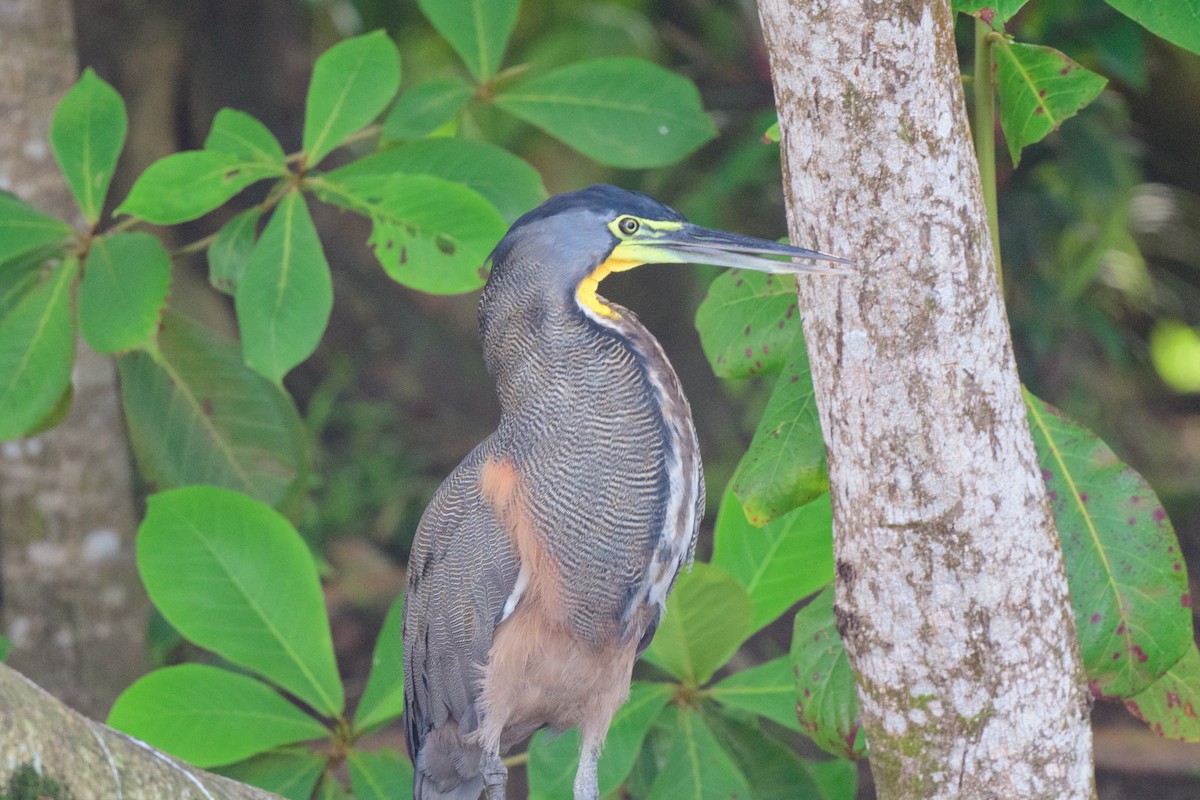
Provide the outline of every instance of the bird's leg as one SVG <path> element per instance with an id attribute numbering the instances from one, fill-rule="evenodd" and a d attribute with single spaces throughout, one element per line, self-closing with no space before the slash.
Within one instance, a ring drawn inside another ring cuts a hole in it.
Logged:
<path id="1" fill-rule="evenodd" d="M 579 764 L 574 783 L 574 800 L 599 800 L 597 766 L 601 742 L 596 738 L 589 736 L 585 736 L 581 751 Z"/>
<path id="2" fill-rule="evenodd" d="M 505 788 L 507 777 L 507 770 L 498 752 L 485 752 L 482 758 L 481 768 L 485 785 L 485 794 L 486 800 L 505 800 Z"/>

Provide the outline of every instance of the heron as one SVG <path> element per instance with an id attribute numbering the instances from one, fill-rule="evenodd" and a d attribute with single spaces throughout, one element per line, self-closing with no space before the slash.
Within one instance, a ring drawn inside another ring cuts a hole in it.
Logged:
<path id="1" fill-rule="evenodd" d="M 679 571 L 691 563 L 705 503 L 704 479 L 690 406 L 660 345 L 631 311 L 597 294 L 603 278 L 644 264 L 699 263 L 776 273 L 839 274 L 844 259 L 793 246 L 692 225 L 683 215 L 642 193 L 600 185 L 552 197 L 517 220 L 490 255 L 490 271 L 479 305 L 479 330 L 486 367 L 494 380 L 500 408 L 499 425 L 447 476 L 422 515 L 410 554 L 403 625 L 405 726 L 417 800 L 503 800 L 508 775 L 501 755 L 540 728 L 580 728 L 582 745 L 574 786 L 574 800 L 598 800 L 597 761 L 613 715 L 628 697 L 633 663 L 650 644 Z"/>

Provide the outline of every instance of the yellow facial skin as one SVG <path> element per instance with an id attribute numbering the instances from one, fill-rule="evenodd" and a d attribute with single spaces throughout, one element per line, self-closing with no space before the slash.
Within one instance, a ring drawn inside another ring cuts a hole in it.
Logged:
<path id="1" fill-rule="evenodd" d="M 680 230 L 683 223 L 672 221 L 650 220 L 623 214 L 609 223 L 608 228 L 620 241 L 608 258 L 579 283 L 576 294 L 579 303 L 599 316 L 611 319 L 619 318 L 619 312 L 598 297 L 597 292 L 600 282 L 614 272 L 623 272 L 648 263 L 682 263 L 678 257 L 657 247 L 654 241 L 665 233 Z"/>

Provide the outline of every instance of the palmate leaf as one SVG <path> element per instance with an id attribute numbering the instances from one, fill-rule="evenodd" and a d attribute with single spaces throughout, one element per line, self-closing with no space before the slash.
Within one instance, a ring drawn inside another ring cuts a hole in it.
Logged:
<path id="1" fill-rule="evenodd" d="M 257 232 L 257 227 L 262 211 L 257 207 L 252 207 L 236 215 L 223 225 L 209 246 L 207 253 L 209 268 L 209 283 L 217 290 L 230 295 L 234 295 L 254 248 Z"/>
<path id="2" fill-rule="evenodd" d="M 259 163 L 276 167 L 281 175 L 286 169 L 286 155 L 280 143 L 264 124 L 249 114 L 228 108 L 223 108 L 216 114 L 209 133 L 204 142 L 204 150 L 229 153 L 239 156 L 246 163 Z"/>
<path id="3" fill-rule="evenodd" d="M 64 95 L 55 111 L 50 130 L 50 145 L 73 195 L 89 225 L 94 226 L 99 219 L 127 133 L 127 118 L 124 102 L 114 88 L 98 76 L 91 68 L 86 68 L 76 85 Z"/>
<path id="4" fill-rule="evenodd" d="M 791 352 L 782 372 L 778 377 L 754 436 L 733 477 L 732 488 L 740 501 L 750 522 L 755 525 L 763 525 L 827 492 L 829 487 L 827 458 L 803 336 L 798 334 L 789 346 Z"/>
<path id="5" fill-rule="evenodd" d="M 702 685 L 727 661 L 751 632 L 750 622 L 752 613 L 749 597 L 736 581 L 717 566 L 696 562 L 690 572 L 681 573 L 666 605 L 666 609 L 655 637 L 643 657 L 680 680 Z"/>
<path id="6" fill-rule="evenodd" d="M 400 80 L 400 58 L 394 44 L 382 30 L 345 40 L 333 46 L 317 59 L 306 98 L 303 146 L 307 167 L 315 167 L 331 151 L 342 144 L 346 138 L 368 124 L 380 114 L 396 94 Z"/>
<path id="7" fill-rule="evenodd" d="M 277 384 L 295 366 L 312 354 L 324 333 L 332 308 L 332 280 L 328 263 L 304 198 L 297 190 L 286 194 L 275 210 L 251 253 L 235 292 L 235 307 L 247 365 Z"/>
<path id="8" fill-rule="evenodd" d="M 613 167 L 644 168 L 675 163 L 715 136 L 714 124 L 702 108 L 699 93 L 692 82 L 650 62 L 634 58 L 603 58 L 573 63 L 519 83 L 497 94 L 494 105 L 536 126 L 594 160 Z"/>
<path id="9" fill-rule="evenodd" d="M 1022 44 L 1005 39 L 993 45 L 993 62 L 996 68 L 1001 123 L 1014 165 L 1019 164 L 1021 149 L 1042 139 L 1098 96 L 1107 83 L 1106 79 L 1085 69 L 1060 51 L 1047 47 Z"/>
<path id="10" fill-rule="evenodd" d="M 647 796 L 647 800 L 725 800 L 751 797 L 749 784 L 730 755 L 719 743 L 702 714 L 695 707 L 667 706 L 659 719 L 658 732 L 668 740 L 665 758 Z"/>
<path id="11" fill-rule="evenodd" d="M 15 304 L 0 323 L 0 442 L 27 434 L 51 413 L 68 387 L 75 350 L 74 326 L 71 311 L 71 288 L 78 273 L 80 262 L 70 257 L 61 263 Z"/>
<path id="12" fill-rule="evenodd" d="M 200 767 L 229 764 L 284 744 L 328 736 L 328 730 L 314 718 L 283 698 L 276 690 L 253 678 L 204 664 L 184 664 L 156 670 L 139 679 L 119 696 L 106 720 L 109 725 Z"/>
<path id="13" fill-rule="evenodd" d="M 67 242 L 73 230 L 67 223 L 41 213 L 8 193 L 0 191 L 0 265 L 38 249 L 61 242 Z"/>
<path id="14" fill-rule="evenodd" d="M 858 717 L 857 697 L 852 674 L 842 641 L 836 629 L 833 611 L 834 588 L 829 586 L 797 614 L 794 623 L 791 657 L 796 683 L 796 709 L 803 730 L 823 749 L 840 758 L 857 759 L 864 753 L 865 743 Z"/>
<path id="15" fill-rule="evenodd" d="M 410 761 L 395 750 L 384 748 L 374 752 L 366 752 L 356 747 L 348 752 L 347 759 L 355 800 L 409 800 L 413 795 L 413 767 Z"/>
<path id="16" fill-rule="evenodd" d="M 795 278 L 747 271 L 730 270 L 714 279 L 696 314 L 696 325 L 704 351 L 716 375 L 725 378 L 737 378 L 780 372 L 792 352 L 792 343 L 800 334 Z"/>
<path id="17" fill-rule="evenodd" d="M 728 490 L 722 500 L 715 525 L 712 564 L 724 570 L 744 588 L 752 605 L 751 630 L 757 631 L 777 618 L 801 599 L 833 581 L 832 523 L 830 501 L 826 495 L 758 529 L 748 521 L 739 500 Z"/>
<path id="18" fill-rule="evenodd" d="M 418 84 L 402 94 L 385 119 L 381 138 L 384 143 L 420 138 L 429 135 L 455 118 L 465 109 L 475 93 L 475 89 L 464 81 L 454 78 L 428 81 Z"/>
<path id="19" fill-rule="evenodd" d="M 651 727 L 671 698 L 674 688 L 671 684 L 634 681 L 631 687 L 630 697 L 615 714 L 598 765 L 598 783 L 601 796 L 606 796 L 618 790 L 629 775 Z M 577 728 L 553 738 L 546 731 L 538 732 L 530 742 L 528 774 L 531 800 L 553 800 L 570 796 L 579 760 L 581 741 Z"/>
<path id="20" fill-rule="evenodd" d="M 120 214 L 128 214 L 155 224 L 174 224 L 195 219 L 215 209 L 258 180 L 280 176 L 287 169 L 258 159 L 247 161 L 241 154 L 212 150 L 195 150 L 171 154 L 153 163 L 138 177 L 128 196 L 115 211 Z"/>
<path id="21" fill-rule="evenodd" d="M 994 23 L 1004 23 L 1013 17 L 1029 0 L 952 0 L 951 6 L 955 12 L 971 14 L 981 16 L 980 12 L 986 12 L 990 10 L 993 14 Z"/>
<path id="22" fill-rule="evenodd" d="M 1188 648 L 1183 657 L 1168 669 L 1161 677 L 1148 687 L 1125 701 L 1127 708 L 1136 716 L 1148 724 L 1154 732 L 1165 738 L 1191 742 L 1200 742 L 1200 653 L 1194 644 Z"/>
<path id="23" fill-rule="evenodd" d="M 122 232 L 95 238 L 90 247 L 78 296 L 78 318 L 81 331 L 90 346 L 98 352 L 113 354 L 148 345 L 155 337 L 160 319 L 165 309 L 171 282 L 171 258 L 158 238 L 144 232 Z"/>
<path id="24" fill-rule="evenodd" d="M 1106 696 L 1128 697 L 1148 687 L 1184 655 L 1192 639 L 1191 598 L 1179 548 L 1171 523 L 1150 487 L 1141 476 L 1120 461 L 1094 433 L 1062 417 L 1059 412 L 1026 391 L 1027 414 L 1060 535 L 1084 666 L 1095 691 Z"/>
<path id="25" fill-rule="evenodd" d="M 394 280 L 421 291 L 437 294 L 455 294 L 478 289 L 486 281 L 485 260 L 507 227 L 495 207 L 476 192 L 465 186 L 428 175 L 394 173 L 381 175 L 328 176 L 312 181 L 320 199 L 369 216 L 373 224 L 368 244 L 385 270 Z"/>
<path id="26" fill-rule="evenodd" d="M 798 731 L 802 729 L 796 711 L 796 680 L 791 656 L 782 656 L 759 665 L 737 671 L 710 688 L 706 694 L 721 705 L 763 716 L 785 727 Z"/>
<path id="27" fill-rule="evenodd" d="M 159 489 L 202 483 L 235 489 L 277 506 L 306 482 L 308 466 L 307 435 L 290 395 L 244 365 L 238 344 L 218 338 L 170 310 L 164 317 L 154 352 L 136 351 L 123 356 L 118 360 L 125 417 L 140 470 L 148 482 Z"/>
<path id="28" fill-rule="evenodd" d="M 304 542 L 286 519 L 273 509 L 238 492 L 206 486 L 191 486 L 152 495 L 137 537 L 137 565 L 150 598 L 168 621 L 190 640 L 260 674 L 303 700 L 324 716 L 340 715 L 344 702 L 342 685 L 335 662 L 329 626 L 315 563 Z"/>
<path id="29" fill-rule="evenodd" d="M 369 730 L 399 716 L 404 710 L 403 647 L 402 631 L 403 623 L 403 595 L 392 604 L 385 619 L 377 640 L 367 684 L 355 713 L 354 723 L 357 731 L 361 732 Z"/>
<path id="30" fill-rule="evenodd" d="M 327 761 L 325 756 L 301 746 L 278 748 L 245 760 L 211 770 L 243 783 L 247 783 L 272 792 L 290 800 L 310 800 L 315 786 L 324 772 Z"/>
<path id="31" fill-rule="evenodd" d="M 480 82 L 486 81 L 496 73 L 502 60 L 506 44 L 517 19 L 519 4 L 518 0 L 418 0 L 418 6 L 434 27 L 451 45 L 467 65 L 472 74 Z"/>

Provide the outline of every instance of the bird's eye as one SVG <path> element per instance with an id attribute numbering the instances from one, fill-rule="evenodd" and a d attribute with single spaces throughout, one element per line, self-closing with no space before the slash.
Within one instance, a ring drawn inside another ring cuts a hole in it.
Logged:
<path id="1" fill-rule="evenodd" d="M 640 223 L 635 218 L 629 217 L 625 217 L 619 220 L 618 225 L 619 230 L 626 235 L 632 235 L 639 229 Z"/>

